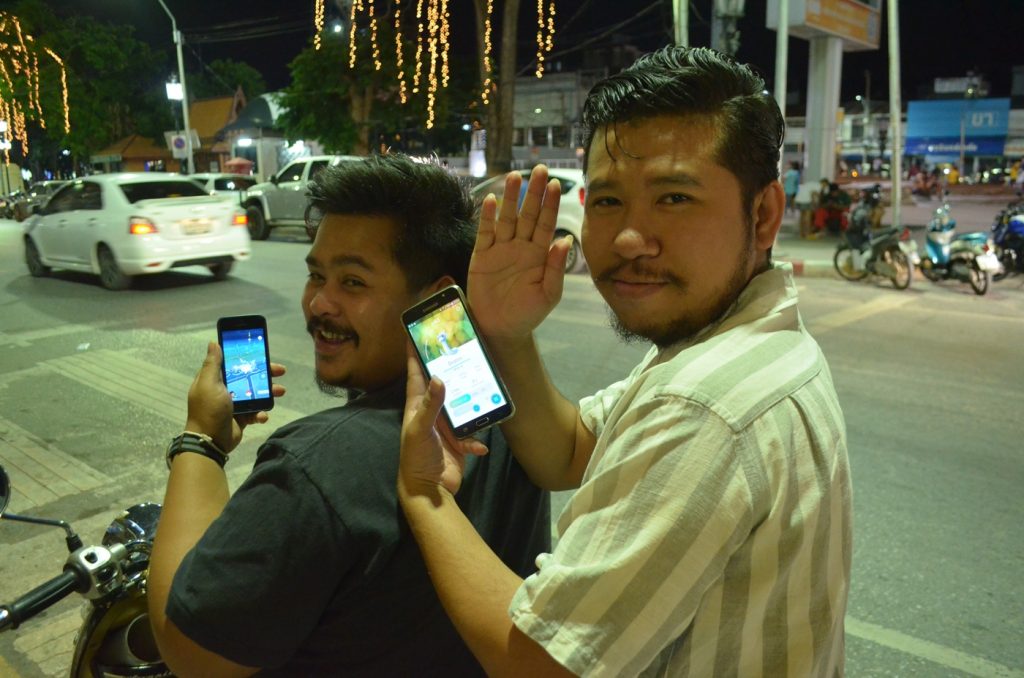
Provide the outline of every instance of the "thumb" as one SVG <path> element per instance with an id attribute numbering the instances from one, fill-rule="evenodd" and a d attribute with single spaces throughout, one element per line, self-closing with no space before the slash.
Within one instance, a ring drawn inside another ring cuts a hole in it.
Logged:
<path id="1" fill-rule="evenodd" d="M 202 379 L 215 379 L 221 382 L 221 367 L 223 358 L 221 348 L 217 342 L 209 342 L 203 364 L 200 370 L 200 375 Z"/>
<path id="2" fill-rule="evenodd" d="M 424 439 L 432 437 L 437 418 L 444 403 L 444 397 L 445 389 L 443 383 L 436 377 L 431 377 L 424 392 L 413 410 L 409 423 L 409 432 L 414 439 Z"/>

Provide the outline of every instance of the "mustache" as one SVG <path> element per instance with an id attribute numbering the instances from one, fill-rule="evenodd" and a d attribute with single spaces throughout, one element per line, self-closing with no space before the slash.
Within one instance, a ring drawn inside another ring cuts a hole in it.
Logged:
<path id="1" fill-rule="evenodd" d="M 666 283 L 681 287 L 685 287 L 683 280 L 677 274 L 670 270 L 648 266 L 636 260 L 632 260 L 611 266 L 592 276 L 595 283 L 600 282 L 613 282 L 618 279 L 627 279 L 633 282 Z"/>
<path id="2" fill-rule="evenodd" d="M 358 342 L 358 335 L 353 329 L 334 324 L 312 316 L 306 323 L 306 330 L 310 335 L 314 335 L 319 331 L 324 330 L 331 333 L 349 335 Z"/>

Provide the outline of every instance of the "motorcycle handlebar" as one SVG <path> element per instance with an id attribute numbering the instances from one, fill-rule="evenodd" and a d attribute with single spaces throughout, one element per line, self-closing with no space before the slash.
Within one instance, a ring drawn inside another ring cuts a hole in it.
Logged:
<path id="1" fill-rule="evenodd" d="M 9 605 L 0 606 L 0 632 L 10 629 L 15 629 L 22 623 L 33 617 L 76 591 L 83 592 L 88 589 L 88 580 L 69 567 L 61 574 L 24 595 Z"/>

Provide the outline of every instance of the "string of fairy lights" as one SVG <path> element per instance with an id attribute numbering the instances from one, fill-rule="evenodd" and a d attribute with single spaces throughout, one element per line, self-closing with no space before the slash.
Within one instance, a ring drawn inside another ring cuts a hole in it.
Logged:
<path id="1" fill-rule="evenodd" d="M 394 13 L 395 53 L 400 102 L 406 104 L 411 94 L 418 94 L 425 88 L 427 103 L 426 129 L 433 129 L 437 91 L 447 88 L 450 80 L 449 62 L 451 41 L 449 0 L 416 0 L 415 27 L 416 50 L 411 73 L 412 84 L 410 89 L 403 50 L 401 0 L 393 0 Z M 349 15 L 349 43 L 348 66 L 353 69 L 357 61 L 357 47 L 356 38 L 359 22 L 364 17 L 369 26 L 371 54 L 375 70 L 380 71 L 382 67 L 382 51 L 378 41 L 378 18 L 385 15 L 379 13 L 374 0 L 352 0 Z M 555 0 L 537 0 L 537 51 L 535 75 L 543 78 L 546 56 L 553 50 L 556 12 Z M 487 0 L 484 21 L 482 84 L 480 95 L 482 104 L 488 105 L 496 88 L 494 81 L 492 32 L 493 26 L 494 0 Z M 321 34 L 324 28 L 325 0 L 315 0 L 315 49 L 322 49 Z"/>
<path id="2" fill-rule="evenodd" d="M 29 149 L 27 121 L 33 117 L 44 130 L 48 124 L 43 110 L 40 89 L 39 51 L 32 36 L 24 32 L 17 17 L 5 12 L 0 12 L 0 81 L 6 88 L 0 88 L 0 120 L 7 121 L 11 137 L 21 143 L 23 154 L 27 154 Z M 66 69 L 63 61 L 51 48 L 43 47 L 42 51 L 56 63 L 61 72 L 63 130 L 70 133 L 70 115 Z M 14 94 L 21 89 L 20 84 L 26 93 L 24 104 Z M 10 163 L 9 148 L 3 148 L 5 163 Z"/>

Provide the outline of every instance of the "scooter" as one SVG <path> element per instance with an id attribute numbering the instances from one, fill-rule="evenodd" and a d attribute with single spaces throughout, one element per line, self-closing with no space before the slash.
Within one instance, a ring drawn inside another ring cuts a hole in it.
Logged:
<path id="1" fill-rule="evenodd" d="M 1024 272 L 1024 200 L 1019 199 L 1015 202 L 1010 204 L 996 216 L 992 231 L 992 238 L 995 245 L 996 255 L 1000 262 L 1002 269 L 992 275 L 993 281 L 999 281 L 1009 276 Z"/>
<path id="2" fill-rule="evenodd" d="M 906 289 L 912 282 L 914 267 L 919 260 L 916 244 L 911 237 L 908 228 L 900 229 L 896 227 L 872 232 L 870 225 L 871 211 L 873 207 L 871 195 L 865 194 L 852 211 L 849 225 L 834 255 L 833 261 L 835 269 L 845 279 L 855 281 L 873 274 L 890 279 L 896 289 Z"/>
<path id="3" fill-rule="evenodd" d="M 955 234 L 956 220 L 951 216 L 949 204 L 945 202 L 935 212 L 927 228 L 926 250 L 919 267 L 926 278 L 934 282 L 950 279 L 968 283 L 977 295 L 986 294 L 989 284 L 990 274 L 1000 271 L 1001 265 L 995 254 L 995 244 L 985 232 Z"/>
<path id="4" fill-rule="evenodd" d="M 149 623 L 146 594 L 149 559 L 161 509 L 161 505 L 151 503 L 132 506 L 115 518 L 106 530 L 101 545 L 85 546 L 67 522 L 13 514 L 5 511 L 11 492 L 10 480 L 5 470 L 0 465 L 0 520 L 55 526 L 65 530 L 69 555 L 60 574 L 7 605 L 0 605 L 0 632 L 13 630 L 75 591 L 90 602 L 84 611 L 84 620 L 77 634 L 69 674 L 73 678 L 91 678 L 95 676 L 164 676 L 172 674 L 161 659 Z"/>

